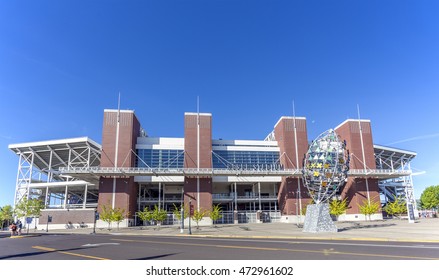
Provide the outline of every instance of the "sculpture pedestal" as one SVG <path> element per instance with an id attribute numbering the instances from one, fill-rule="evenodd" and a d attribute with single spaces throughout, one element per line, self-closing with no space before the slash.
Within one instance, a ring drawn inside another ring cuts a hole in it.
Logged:
<path id="1" fill-rule="evenodd" d="M 337 228 L 332 219 L 329 213 L 329 203 L 323 203 L 321 204 L 312 204 L 307 206 L 307 209 L 304 224 L 303 232 L 317 233 L 320 232 L 337 232 Z"/>

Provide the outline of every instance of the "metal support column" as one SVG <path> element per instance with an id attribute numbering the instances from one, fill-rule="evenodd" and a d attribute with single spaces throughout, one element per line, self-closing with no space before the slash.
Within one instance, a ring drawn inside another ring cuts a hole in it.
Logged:
<path id="1" fill-rule="evenodd" d="M 51 182 L 53 178 L 52 165 L 53 152 L 51 149 L 50 154 L 50 156 L 48 169 L 47 182 Z"/>
<path id="2" fill-rule="evenodd" d="M 261 204 L 261 185 L 259 181 L 258 184 L 258 195 L 259 207 L 259 211 L 263 210 L 262 209 Z"/>
<path id="3" fill-rule="evenodd" d="M 32 181 L 33 172 L 33 168 L 34 162 L 35 152 L 32 152 L 31 163 L 29 173 L 29 179 L 27 183 L 27 199 L 29 199 L 30 195 L 30 185 Z"/>
<path id="4" fill-rule="evenodd" d="M 50 202 L 48 200 L 49 187 L 47 185 L 46 187 L 46 191 L 44 204 L 44 208 L 47 209 Z"/>
<path id="5" fill-rule="evenodd" d="M 234 185 L 234 189 L 235 195 L 234 199 L 235 197 L 235 211 L 237 211 L 238 198 L 237 189 L 237 184 L 235 181 Z"/>
<path id="6" fill-rule="evenodd" d="M 165 211 L 166 210 L 165 207 L 165 183 L 163 183 L 162 192 L 162 207 Z"/>
<path id="7" fill-rule="evenodd" d="M 22 155 L 20 152 L 19 156 L 19 160 L 17 173 L 16 182 L 16 187 L 14 201 L 14 210 L 18 200 L 18 196 L 20 184 L 19 179 L 22 172 L 21 169 Z"/>
<path id="8" fill-rule="evenodd" d="M 162 200 L 162 184 L 160 181 L 159 186 L 159 209 L 163 209 L 161 208 Z"/>
<path id="9" fill-rule="evenodd" d="M 67 184 L 65 188 L 64 203 L 64 209 L 67 209 L 67 204 L 68 192 L 68 188 Z"/>
<path id="10" fill-rule="evenodd" d="M 86 184 L 85 187 L 83 202 L 83 209 L 86 209 L 86 205 L 88 192 L 88 184 Z"/>

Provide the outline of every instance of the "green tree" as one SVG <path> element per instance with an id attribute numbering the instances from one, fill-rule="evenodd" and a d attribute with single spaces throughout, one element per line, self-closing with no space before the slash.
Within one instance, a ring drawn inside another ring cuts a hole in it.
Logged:
<path id="1" fill-rule="evenodd" d="M 153 220 L 155 220 L 157 222 L 157 226 L 160 226 L 167 218 L 167 212 L 165 210 L 161 209 L 156 205 L 155 204 L 154 209 L 152 216 Z"/>
<path id="2" fill-rule="evenodd" d="M 433 209 L 435 210 L 439 208 L 439 185 L 435 185 L 437 186 L 431 186 L 425 189 L 422 193 L 420 199 L 421 203 L 421 207 L 424 209 Z"/>
<path id="3" fill-rule="evenodd" d="M 117 228 L 119 231 L 119 226 L 120 222 L 121 222 L 128 216 L 128 212 L 126 215 L 125 213 L 125 209 L 119 208 L 118 207 L 113 209 L 112 210 L 112 221 L 116 222 L 117 224 Z"/>
<path id="4" fill-rule="evenodd" d="M 25 219 L 29 217 L 36 218 L 40 216 L 41 214 L 41 209 L 45 208 L 44 207 L 44 204 L 42 200 L 38 199 L 27 199 L 27 197 L 23 197 L 19 203 L 17 204 L 15 208 L 15 212 L 18 218 L 20 218 L 24 217 Z M 27 226 L 27 233 L 29 233 L 29 226 Z"/>
<path id="5" fill-rule="evenodd" d="M 207 211 L 203 210 L 200 207 L 200 210 L 198 210 L 194 209 L 194 212 L 192 217 L 191 217 L 194 222 L 196 223 L 197 227 L 198 230 L 199 228 L 199 223 L 204 217 L 207 213 Z"/>
<path id="6" fill-rule="evenodd" d="M 368 200 L 364 200 L 363 203 L 364 204 L 358 205 L 359 207 L 360 213 L 365 215 L 367 221 L 367 218 L 368 216 L 370 221 L 371 219 L 371 215 L 376 213 L 379 211 L 380 207 L 380 202 L 377 201 L 373 202 L 374 201 L 369 202 Z"/>
<path id="7" fill-rule="evenodd" d="M 222 212 L 221 208 L 218 203 L 218 205 L 214 205 L 212 209 L 209 213 L 209 215 L 213 222 L 214 222 L 222 218 Z M 215 227 L 217 226 L 215 225 L 214 225 Z"/>
<path id="8" fill-rule="evenodd" d="M 103 221 L 108 223 L 108 228 L 110 231 L 111 227 L 111 224 L 113 220 L 113 208 L 108 205 L 102 205 L 101 207 L 101 211 L 99 215 L 100 219 Z"/>
<path id="9" fill-rule="evenodd" d="M 0 215 L 1 229 L 5 228 L 4 227 L 5 221 L 7 224 L 7 226 L 9 226 L 9 222 L 13 219 L 13 207 L 10 205 L 5 205 L 4 207 L 0 208 Z"/>
<path id="10" fill-rule="evenodd" d="M 141 212 L 137 212 L 137 217 L 138 215 L 139 219 L 143 221 L 145 225 L 146 220 L 147 221 L 151 221 L 153 218 L 153 212 L 146 207 Z"/>
<path id="11" fill-rule="evenodd" d="M 330 209 L 330 214 L 338 218 L 341 215 L 345 213 L 348 208 L 347 200 L 346 198 L 342 200 L 335 199 L 330 201 L 329 205 Z"/>
<path id="12" fill-rule="evenodd" d="M 392 202 L 387 203 L 387 205 L 382 209 L 385 211 L 390 215 L 393 217 L 395 216 L 400 217 L 398 216 L 407 212 L 407 206 L 405 201 L 403 201 L 400 197 L 396 197 L 395 195 L 395 200 Z"/>
<path id="13" fill-rule="evenodd" d="M 174 216 L 181 222 L 182 217 L 181 212 L 182 207 L 183 209 L 183 205 L 180 206 L 180 210 L 174 203 L 173 205 L 174 207 L 173 212 Z M 185 208 L 184 210 L 184 214 L 183 212 L 184 217 L 187 217 L 188 216 L 188 212 Z"/>

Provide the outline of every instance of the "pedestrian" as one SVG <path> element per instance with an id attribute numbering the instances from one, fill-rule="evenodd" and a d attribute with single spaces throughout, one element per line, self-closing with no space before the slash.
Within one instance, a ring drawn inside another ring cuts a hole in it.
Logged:
<path id="1" fill-rule="evenodd" d="M 20 220 L 18 220 L 17 223 L 18 234 L 20 237 L 22 230 L 22 224 Z"/>
<path id="2" fill-rule="evenodd" d="M 12 223 L 9 228 L 10 228 L 11 233 L 11 237 L 16 235 L 17 227 L 15 223 Z"/>

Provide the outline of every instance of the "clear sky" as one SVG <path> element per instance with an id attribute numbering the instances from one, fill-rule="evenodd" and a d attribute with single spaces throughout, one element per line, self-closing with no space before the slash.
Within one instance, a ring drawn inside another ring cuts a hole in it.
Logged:
<path id="1" fill-rule="evenodd" d="M 294 99 L 297 116 L 307 116 L 309 139 L 349 118 L 357 118 L 357 103 L 361 109 L 361 118 L 371 119 L 375 143 L 415 151 L 419 156 L 411 163 L 415 172 L 426 171 L 424 175 L 414 177 L 416 197 L 426 187 L 439 184 L 439 111 L 439 1 L 381 1 L 304 1 L 248 0 L 112 1 L 0 0 L 0 206 L 13 203 L 18 157 L 8 149 L 8 144 L 86 136 L 100 143 L 104 108 L 117 108 L 117 94 L 122 93 L 121 109 L 133 109 L 150 136 L 183 137 L 183 112 L 196 111 L 197 95 L 200 99 L 200 111 L 213 113 L 213 137 L 227 139 L 263 139 L 282 115 L 292 115 L 292 103 Z"/>

